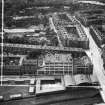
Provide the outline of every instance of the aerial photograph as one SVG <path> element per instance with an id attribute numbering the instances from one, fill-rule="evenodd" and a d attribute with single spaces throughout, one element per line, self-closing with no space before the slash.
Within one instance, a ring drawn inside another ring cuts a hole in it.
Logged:
<path id="1" fill-rule="evenodd" d="M 103 0 L 0 0 L 0 63 L 0 105 L 105 105 L 105 1 Z"/>

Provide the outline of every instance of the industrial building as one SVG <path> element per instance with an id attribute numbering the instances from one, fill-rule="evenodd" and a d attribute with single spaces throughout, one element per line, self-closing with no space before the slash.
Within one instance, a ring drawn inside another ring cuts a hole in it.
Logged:
<path id="1" fill-rule="evenodd" d="M 44 76 L 51 75 L 58 75 L 75 74 L 92 74 L 93 72 L 93 66 L 90 60 L 86 55 L 81 57 L 79 57 L 79 56 L 75 58 L 74 56 L 74 59 L 72 55 L 68 53 L 65 54 L 61 53 L 59 54 L 55 53 L 56 54 L 49 53 L 51 54 L 39 55 L 38 57 L 34 58 L 27 58 L 27 56 L 8 56 L 8 55 L 3 57 L 4 59 L 3 74 L 6 75 L 26 75 L 24 74 L 31 75 L 37 75 L 35 76 L 42 75 L 46 75 Z"/>

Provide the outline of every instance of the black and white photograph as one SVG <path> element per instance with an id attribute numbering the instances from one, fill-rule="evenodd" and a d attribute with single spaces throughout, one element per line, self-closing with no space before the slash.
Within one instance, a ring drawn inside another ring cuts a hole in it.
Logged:
<path id="1" fill-rule="evenodd" d="M 105 105 L 105 0 L 0 0 L 0 67 L 0 105 Z"/>

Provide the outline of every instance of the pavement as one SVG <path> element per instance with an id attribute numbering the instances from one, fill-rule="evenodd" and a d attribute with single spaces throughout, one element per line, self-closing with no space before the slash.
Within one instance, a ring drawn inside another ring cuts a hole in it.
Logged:
<path id="1" fill-rule="evenodd" d="M 90 33 L 89 32 L 89 28 L 84 28 L 86 27 L 82 26 L 84 30 L 85 31 L 88 38 L 89 38 L 90 44 L 89 48 L 91 49 L 85 51 L 86 53 L 90 58 L 94 66 L 94 70 L 93 73 L 96 73 L 98 79 L 100 83 L 102 89 L 101 94 L 104 101 L 105 103 L 105 73 L 104 75 L 105 71 L 103 67 L 103 61 L 101 57 L 101 49 L 97 46 Z"/>
<path id="2" fill-rule="evenodd" d="M 97 45 L 91 35 L 89 31 L 89 28 L 84 27 L 80 22 L 81 21 L 78 21 L 74 16 L 75 20 L 76 20 L 80 23 L 86 34 L 89 39 L 89 50 L 85 50 L 86 54 L 88 55 L 92 62 L 94 66 L 94 68 L 92 69 L 94 69 L 93 73 L 95 73 L 98 79 L 101 86 L 102 90 L 100 90 L 101 95 L 105 103 L 105 71 L 103 67 L 103 61 L 101 57 L 101 52 L 102 54 L 101 50 Z"/>

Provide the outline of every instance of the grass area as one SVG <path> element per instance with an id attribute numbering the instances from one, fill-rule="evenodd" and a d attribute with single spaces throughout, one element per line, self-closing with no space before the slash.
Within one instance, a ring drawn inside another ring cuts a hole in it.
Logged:
<path id="1" fill-rule="evenodd" d="M 0 88 L 0 95 L 3 96 L 5 97 L 3 98 L 9 98 L 9 95 L 18 94 L 23 94 L 21 95 L 25 96 L 29 95 L 28 92 L 29 87 L 23 87 L 19 86 L 21 87 L 17 86 L 16 87 L 14 86 L 15 87 L 11 86 L 3 86 L 1 87 Z"/>

